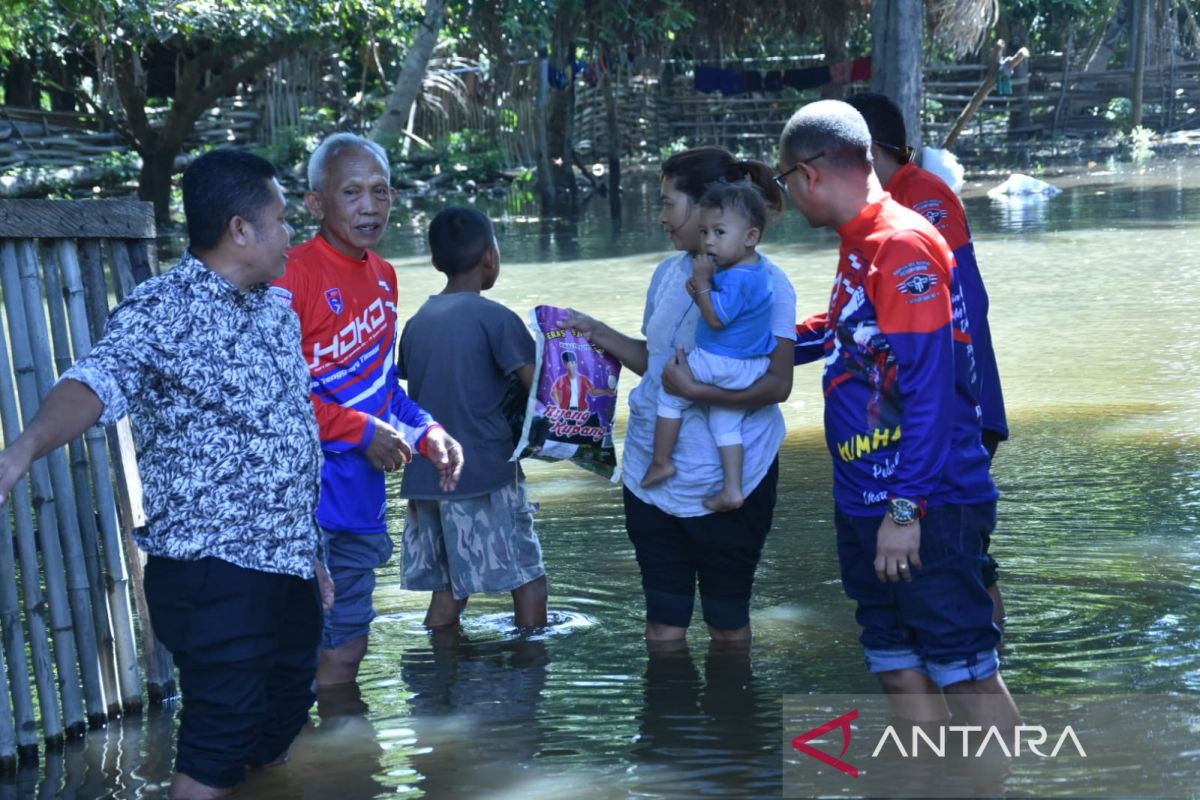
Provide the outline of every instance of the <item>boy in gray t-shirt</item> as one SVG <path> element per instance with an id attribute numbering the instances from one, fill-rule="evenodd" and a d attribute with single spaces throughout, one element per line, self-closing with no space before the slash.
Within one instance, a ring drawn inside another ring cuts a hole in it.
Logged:
<path id="1" fill-rule="evenodd" d="M 515 443 L 504 405 L 514 380 L 527 395 L 533 380 L 535 345 L 526 325 L 514 312 L 482 296 L 497 280 L 501 263 L 490 219 L 475 209 L 457 207 L 444 210 L 433 219 L 428 232 L 433 265 L 448 278 L 443 292 L 428 299 L 406 325 L 401 338 L 398 367 L 411 398 L 432 414 L 464 448 L 464 470 L 453 492 L 442 491 L 436 470 L 419 458 L 405 468 L 400 495 L 409 500 L 402 550 L 402 587 L 433 592 L 424 624 L 433 629 L 456 625 L 471 594 L 512 592 L 517 627 L 543 627 L 547 621 L 547 586 L 540 545 L 533 524 L 534 507 L 528 500 L 520 465 L 509 461 Z"/>

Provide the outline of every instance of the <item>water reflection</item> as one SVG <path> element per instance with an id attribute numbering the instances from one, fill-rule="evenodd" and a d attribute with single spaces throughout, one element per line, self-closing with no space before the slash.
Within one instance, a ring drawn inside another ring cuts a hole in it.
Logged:
<path id="1" fill-rule="evenodd" d="M 638 737 L 629 753 L 636 766 L 631 774 L 641 797 L 777 797 L 781 789 L 782 764 L 779 754 L 781 725 L 779 693 L 754 676 L 750 649 L 710 642 L 703 663 L 703 674 L 695 664 L 686 642 L 650 647 L 645 671 Z"/>
<path id="2" fill-rule="evenodd" d="M 997 225 L 1001 230 L 1023 232 L 1045 230 L 1051 205 L 1056 199 L 1041 194 L 1021 196 L 999 196 L 990 198 L 996 213 Z"/>
<path id="3" fill-rule="evenodd" d="M 400 657 L 400 676 L 411 695 L 409 699 L 410 726 L 415 733 L 418 749 L 409 761 L 420 777 L 417 787 L 429 797 L 481 797 L 523 784 L 527 779 L 526 766 L 532 762 L 542 744 L 543 731 L 539 713 L 550 660 L 545 641 L 526 638 L 497 641 L 473 642 L 463 633 L 452 631 L 433 634 L 430 647 L 408 649 Z"/>

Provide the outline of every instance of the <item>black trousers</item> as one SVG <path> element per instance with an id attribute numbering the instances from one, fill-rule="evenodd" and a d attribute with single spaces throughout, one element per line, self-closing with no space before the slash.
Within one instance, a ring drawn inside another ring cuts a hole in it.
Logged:
<path id="1" fill-rule="evenodd" d="M 628 488 L 624 489 L 625 523 L 641 572 L 648 622 L 688 628 L 692 617 L 697 586 L 700 594 L 703 617 L 706 623 L 720 630 L 736 630 L 748 624 L 753 580 L 772 521 L 777 496 L 778 462 L 776 458 L 760 483 L 745 499 L 743 506 L 736 510 L 685 518 L 673 516 L 637 498 Z"/>
<path id="2" fill-rule="evenodd" d="M 315 698 L 313 687 L 324 618 L 316 580 L 243 568 L 215 558 L 183 561 L 151 556 L 147 562 L 145 584 L 152 624 L 159 639 L 172 653 L 178 669 L 182 696 L 176 769 L 212 787 L 230 787 L 243 780 L 246 766 L 260 766 L 281 757 L 305 723 Z"/>

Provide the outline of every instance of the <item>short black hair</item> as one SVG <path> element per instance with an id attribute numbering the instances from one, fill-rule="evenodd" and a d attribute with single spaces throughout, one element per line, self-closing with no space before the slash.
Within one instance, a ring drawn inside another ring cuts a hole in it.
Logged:
<path id="1" fill-rule="evenodd" d="M 722 181 L 711 185 L 700 201 L 700 207 L 707 209 L 719 209 L 732 212 L 742 216 L 761 232 L 765 231 L 768 220 L 768 212 L 765 200 L 757 186 L 746 181 L 726 182 Z"/>
<path id="2" fill-rule="evenodd" d="M 561 355 L 561 359 L 564 364 L 571 362 L 577 362 L 578 360 L 576 355 L 572 352 L 568 351 L 564 351 Z"/>
<path id="3" fill-rule="evenodd" d="M 841 167 L 870 166 L 872 162 L 871 149 L 872 140 L 871 133 L 861 114 L 848 103 L 838 100 L 822 100 L 807 104 L 794 113 L 786 124 L 780 139 L 781 158 L 788 161 L 815 157 L 821 154 L 831 164 Z"/>
<path id="4" fill-rule="evenodd" d="M 231 219 L 238 215 L 257 227 L 263 211 L 276 197 L 271 181 L 277 176 L 274 166 L 263 157 L 241 150 L 214 150 L 200 156 L 185 170 L 182 180 L 183 201 L 189 239 L 192 247 L 204 250 L 216 247 L 220 242 Z"/>
<path id="5" fill-rule="evenodd" d="M 876 93 L 860 93 L 847 98 L 845 102 L 855 108 L 864 118 L 873 140 L 883 148 L 893 152 L 903 164 L 907 161 L 907 133 L 903 114 L 897 105 L 887 96 Z"/>
<path id="6" fill-rule="evenodd" d="M 428 239 L 433 265 L 441 272 L 447 275 L 465 274 L 475 268 L 495 242 L 494 228 L 489 217 L 476 209 L 467 207 L 450 207 L 439 212 L 429 225 Z"/>

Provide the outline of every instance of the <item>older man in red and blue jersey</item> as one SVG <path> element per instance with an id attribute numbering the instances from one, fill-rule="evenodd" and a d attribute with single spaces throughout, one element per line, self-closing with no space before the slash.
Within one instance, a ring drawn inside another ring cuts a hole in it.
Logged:
<path id="1" fill-rule="evenodd" d="M 989 473 L 989 455 L 982 445 L 978 403 L 969 368 L 970 329 L 949 246 L 928 221 L 884 193 L 872 169 L 871 135 L 861 115 L 845 102 L 822 101 L 803 107 L 789 121 L 780 139 L 781 176 L 790 198 L 814 227 L 833 227 L 842 239 L 839 262 L 828 310 L 802 325 L 799 360 L 824 359 L 825 434 L 833 460 L 838 550 L 844 590 L 855 601 L 868 667 L 879 679 L 901 717 L 918 722 L 943 721 L 948 711 L 939 693 L 975 695 L 966 712 L 973 723 L 1009 728 L 1019 723 L 1019 714 L 1000 676 L 996 648 L 1001 633 L 992 620 L 993 607 L 979 570 L 983 536 L 993 528 L 997 493 Z"/>
<path id="2" fill-rule="evenodd" d="M 393 200 L 386 152 L 376 144 L 353 134 L 339 133 L 326 138 L 310 158 L 306 204 L 321 226 L 315 238 L 291 250 L 286 274 L 275 283 L 271 291 L 290 304 L 300 318 L 303 351 L 312 377 L 312 397 L 325 458 L 317 520 L 325 535 L 329 570 L 336 587 L 334 606 L 327 615 L 317 684 L 327 686 L 353 682 L 366 651 L 368 627 L 375 614 L 372 602 L 376 569 L 389 559 L 393 543 L 387 532 L 385 472 L 397 470 L 417 452 L 437 466 L 445 489 L 452 490 L 462 469 L 462 448 L 400 388 L 395 360 L 397 337 L 397 282 L 394 268 L 372 250 L 384 236 Z"/>
<path id="3" fill-rule="evenodd" d="M 905 145 L 907 135 L 903 115 L 893 101 L 881 94 L 861 93 L 846 100 L 863 116 L 871 133 L 874 170 L 885 190 L 898 202 L 924 216 L 944 238 L 955 256 L 958 280 L 968 317 L 971 343 L 969 364 L 982 412 L 983 444 L 993 458 L 1000 442 L 1008 438 L 1009 433 L 999 373 L 988 321 L 989 299 L 978 264 L 965 210 L 961 201 L 947 183 L 935 174 L 912 163 L 913 150 Z M 999 588 L 997 564 L 989 553 L 990 539 L 984 543 L 983 577 L 994 600 L 996 622 L 1003 624 L 1004 608 Z"/>

